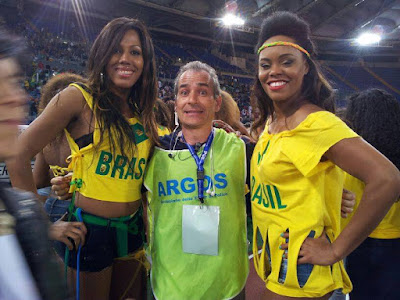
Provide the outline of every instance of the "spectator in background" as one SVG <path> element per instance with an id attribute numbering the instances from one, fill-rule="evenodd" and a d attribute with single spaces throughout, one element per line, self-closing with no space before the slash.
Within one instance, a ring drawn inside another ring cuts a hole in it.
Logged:
<path id="1" fill-rule="evenodd" d="M 175 109 L 175 101 L 173 100 L 168 100 L 166 103 L 167 107 L 168 106 L 170 114 L 171 126 L 172 129 L 175 129 L 176 126 L 175 121 L 175 113 L 174 115 Z"/>
<path id="2" fill-rule="evenodd" d="M 169 106 L 160 99 L 157 99 L 155 106 L 155 111 L 157 123 L 159 126 L 159 135 L 161 136 L 165 134 L 169 134 L 174 128 L 173 121 L 171 113 Z"/>
<path id="3" fill-rule="evenodd" d="M 364 242 L 360 244 L 347 258 L 347 265 L 346 269 L 353 283 L 353 290 L 350 294 L 351 300 L 379 299 L 392 300 L 400 299 L 400 286 L 397 281 L 400 276 L 400 202 L 396 201 L 384 218 Z M 400 170 L 400 102 L 393 96 L 385 91 L 377 89 L 372 89 L 356 93 L 349 98 L 345 118 L 353 129 L 369 143 L 388 158 L 396 167 Z M 346 188 L 356 193 L 356 204 L 354 212 L 346 219 L 342 220 L 342 227 L 346 226 L 356 212 L 366 188 L 364 183 L 351 175 L 346 174 L 345 183 Z"/>
<path id="4" fill-rule="evenodd" d="M 246 136 L 247 138 L 252 140 L 249 133 L 240 120 L 240 114 L 239 109 L 237 104 L 231 96 L 230 94 L 224 91 L 221 91 L 222 101 L 221 105 L 221 109 L 215 114 L 215 120 L 220 120 L 224 122 L 231 127 L 242 136 Z M 216 122 L 214 122 L 215 127 Z"/>
<path id="5" fill-rule="evenodd" d="M 37 100 L 32 95 L 29 99 L 28 104 L 29 108 L 29 112 L 28 121 L 29 123 L 33 121 L 37 116 L 38 111 L 37 108 Z"/>
<path id="6" fill-rule="evenodd" d="M 44 207 L 50 219 L 54 223 L 50 228 L 50 238 L 56 240 L 54 247 L 59 255 L 63 255 L 66 244 L 69 250 L 73 250 L 74 246 L 71 240 L 77 245 L 80 240 L 84 240 L 87 230 L 85 226 L 82 222 L 67 222 L 61 219 L 66 213 L 71 201 L 57 199 L 57 196 L 51 190 L 50 180 L 55 176 L 67 175 L 68 171 L 68 167 L 67 158 L 71 153 L 66 137 L 63 131 L 41 151 L 36 156 L 33 171 L 34 181 L 40 197 L 43 197 Z M 48 83 L 43 87 L 43 91 L 39 105 L 39 113 L 42 113 L 52 98 L 56 96 L 59 100 L 60 92 L 73 82 L 86 83 L 85 79 L 78 75 L 67 73 L 57 75 L 50 79 Z"/>

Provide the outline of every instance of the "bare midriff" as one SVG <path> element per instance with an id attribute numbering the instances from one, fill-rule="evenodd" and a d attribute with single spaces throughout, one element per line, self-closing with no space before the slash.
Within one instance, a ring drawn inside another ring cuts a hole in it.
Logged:
<path id="1" fill-rule="evenodd" d="M 81 208 L 85 211 L 91 214 L 106 218 L 112 218 L 126 216 L 133 214 L 138 210 L 141 204 L 141 199 L 131 202 L 113 202 L 98 200 L 91 198 L 86 197 L 82 195 L 77 192 L 75 200 L 75 206 Z"/>

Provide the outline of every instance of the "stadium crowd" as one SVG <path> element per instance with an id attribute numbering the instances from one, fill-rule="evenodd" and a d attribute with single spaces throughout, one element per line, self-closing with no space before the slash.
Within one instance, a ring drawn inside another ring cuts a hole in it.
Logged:
<path id="1" fill-rule="evenodd" d="M 74 73 L 80 75 L 84 75 L 90 45 L 90 41 L 70 32 L 62 32 L 55 33 L 50 31 L 45 25 L 39 28 L 30 22 L 26 21 L 20 21 L 10 27 L 15 34 L 24 38 L 32 58 L 31 57 L 32 65 L 26 71 L 26 77 L 24 84 L 26 90 L 29 96 L 29 115 L 27 121 L 29 125 L 37 116 L 37 108 L 40 97 L 40 92 L 43 85 L 54 76 L 61 73 Z M 175 77 L 176 73 L 180 66 L 189 61 L 190 57 L 182 58 L 171 54 L 167 57 L 161 53 L 156 56 L 157 74 L 159 81 L 159 98 L 166 102 L 174 99 L 171 83 Z M 240 78 L 233 76 L 225 76 L 221 83 L 222 89 L 231 93 L 239 106 L 243 123 L 249 123 L 251 116 L 250 99 L 249 101 L 250 89 L 250 82 L 240 82 Z M 160 48 L 164 45 L 169 45 L 175 47 L 182 47 L 179 45 L 164 41 L 159 41 Z"/>

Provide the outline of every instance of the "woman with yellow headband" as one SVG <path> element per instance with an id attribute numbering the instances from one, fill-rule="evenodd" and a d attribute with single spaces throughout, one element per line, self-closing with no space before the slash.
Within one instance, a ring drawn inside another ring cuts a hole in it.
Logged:
<path id="1" fill-rule="evenodd" d="M 263 22 L 257 47 L 258 59 L 258 74 L 254 89 L 254 95 L 261 114 L 255 125 L 267 123 L 253 154 L 251 165 L 251 193 L 254 237 L 255 246 L 257 237 L 261 235 L 263 246 L 259 255 L 257 245 L 254 249 L 254 260 L 257 273 L 267 284 L 261 299 L 310 299 L 328 299 L 334 290 L 342 288 L 344 293 L 348 293 L 352 287 L 341 260 L 357 247 L 377 225 L 400 194 L 400 173 L 393 164 L 350 129 L 332 113 L 334 109 L 332 89 L 321 73 L 315 60 L 314 46 L 310 38 L 309 24 L 290 12 L 277 12 Z M 366 187 L 359 208 L 348 226 L 340 234 L 340 207 L 343 184 L 343 170 L 365 182 Z"/>

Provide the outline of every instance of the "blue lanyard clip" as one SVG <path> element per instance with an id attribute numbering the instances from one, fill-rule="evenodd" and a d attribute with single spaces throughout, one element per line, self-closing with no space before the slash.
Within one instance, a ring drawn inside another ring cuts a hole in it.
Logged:
<path id="1" fill-rule="evenodd" d="M 191 154 L 194 159 L 197 166 L 197 177 L 198 193 L 198 197 L 202 205 L 203 203 L 204 205 L 204 181 L 205 177 L 204 164 L 205 160 L 212 143 L 214 136 L 214 131 L 213 128 L 207 139 L 206 143 L 204 147 L 203 152 L 199 158 L 196 153 L 195 149 L 191 145 L 186 142 L 184 137 L 182 134 L 182 139 L 186 144 Z"/>
<path id="2" fill-rule="evenodd" d="M 203 168 L 203 170 L 199 170 L 198 168 L 197 173 L 197 180 L 204 180 L 205 173 Z"/>

